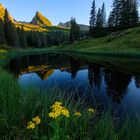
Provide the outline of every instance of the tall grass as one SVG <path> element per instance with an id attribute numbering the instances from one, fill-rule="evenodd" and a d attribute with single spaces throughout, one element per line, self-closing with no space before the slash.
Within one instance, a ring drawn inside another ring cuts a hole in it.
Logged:
<path id="1" fill-rule="evenodd" d="M 95 113 L 90 113 L 86 110 L 91 106 L 85 106 L 84 101 L 80 99 L 76 100 L 74 99 L 73 95 L 66 96 L 66 93 L 60 91 L 55 89 L 48 91 L 41 91 L 38 89 L 34 89 L 22 90 L 17 83 L 16 79 L 13 78 L 9 73 L 4 71 L 0 69 L 0 104 L 1 102 L 0 109 L 0 139 L 5 140 L 30 140 L 34 139 L 43 140 L 94 140 L 92 139 L 101 140 L 127 140 L 131 139 L 137 140 L 140 136 L 140 125 L 137 120 L 133 121 L 127 121 L 117 130 L 114 119 L 110 113 L 99 113 L 96 109 Z M 64 106 L 69 110 L 70 114 L 68 118 L 63 116 L 57 119 L 53 119 L 48 116 L 51 110 L 50 107 L 56 101 L 62 102 L 63 106 Z M 41 122 L 35 129 L 29 130 L 27 128 L 27 123 L 36 116 L 40 116 Z M 74 116 L 75 111 L 79 111 L 81 114 L 81 116 Z"/>

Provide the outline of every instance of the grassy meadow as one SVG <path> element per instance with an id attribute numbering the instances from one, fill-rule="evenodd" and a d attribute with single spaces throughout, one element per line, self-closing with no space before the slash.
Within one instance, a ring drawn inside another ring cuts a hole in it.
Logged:
<path id="1" fill-rule="evenodd" d="M 73 43 L 72 45 L 66 46 L 62 46 L 60 50 L 64 51 L 80 53 L 81 54 L 98 55 L 109 56 L 126 57 L 139 57 L 140 55 L 140 27 L 136 27 L 138 28 L 134 28 L 125 30 L 119 32 L 119 34 L 114 37 L 113 37 L 110 35 L 104 37 L 98 38 L 89 39 Z"/>

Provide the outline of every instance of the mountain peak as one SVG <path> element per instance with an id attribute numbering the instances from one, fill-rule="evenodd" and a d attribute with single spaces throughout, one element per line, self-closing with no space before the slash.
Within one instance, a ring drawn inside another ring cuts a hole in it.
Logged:
<path id="1" fill-rule="evenodd" d="M 52 26 L 52 24 L 50 20 L 44 16 L 43 15 L 41 12 L 37 11 L 35 16 L 33 18 L 31 22 L 32 24 L 44 26 Z"/>
<path id="2" fill-rule="evenodd" d="M 39 15 L 43 16 L 41 12 L 37 11 L 36 12 L 36 16 L 40 16 Z"/>

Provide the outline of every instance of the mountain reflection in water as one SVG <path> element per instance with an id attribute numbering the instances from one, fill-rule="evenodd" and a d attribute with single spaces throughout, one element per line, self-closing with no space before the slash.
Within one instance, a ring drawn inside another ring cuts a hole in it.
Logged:
<path id="1" fill-rule="evenodd" d="M 106 107 L 110 107 L 114 109 L 118 112 L 127 111 L 132 113 L 140 111 L 140 74 L 135 73 L 130 71 L 126 73 L 126 70 L 122 70 L 115 68 L 111 65 L 108 64 L 107 66 L 101 64 L 84 62 L 81 60 L 76 60 L 72 57 L 57 55 L 59 54 L 51 55 L 41 54 L 43 55 L 34 55 L 24 56 L 20 58 L 14 59 L 10 61 L 8 66 L 7 66 L 11 73 L 12 73 L 18 78 L 20 85 L 26 88 L 33 84 L 43 90 L 54 87 L 54 86 L 62 90 L 66 90 L 68 93 L 72 91 L 84 98 L 86 98 L 89 103 L 91 101 L 94 105 L 99 106 Z"/>

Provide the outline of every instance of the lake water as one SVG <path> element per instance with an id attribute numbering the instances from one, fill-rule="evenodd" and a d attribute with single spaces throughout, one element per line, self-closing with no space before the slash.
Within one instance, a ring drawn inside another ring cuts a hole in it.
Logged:
<path id="1" fill-rule="evenodd" d="M 25 56 L 11 60 L 9 63 L 8 68 L 12 74 L 14 74 L 18 79 L 19 84 L 24 88 L 30 87 L 31 85 L 39 88 L 42 90 L 49 89 L 54 87 L 59 89 L 64 90 L 68 93 L 73 92 L 83 98 L 86 98 L 86 101 L 90 103 L 99 108 L 108 108 L 113 109 L 117 114 L 121 115 L 129 113 L 130 114 L 136 114 L 140 112 L 140 74 L 138 69 L 140 65 L 138 62 L 135 69 L 131 68 L 136 66 L 133 61 L 133 65 L 126 63 L 128 67 L 127 69 L 126 65 L 120 66 L 115 65 L 115 61 L 114 64 L 106 63 L 106 65 L 96 62 L 90 62 L 80 59 L 73 59 L 75 57 L 56 54 L 42 54 L 40 55 L 33 55 Z"/>

